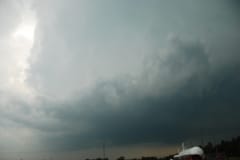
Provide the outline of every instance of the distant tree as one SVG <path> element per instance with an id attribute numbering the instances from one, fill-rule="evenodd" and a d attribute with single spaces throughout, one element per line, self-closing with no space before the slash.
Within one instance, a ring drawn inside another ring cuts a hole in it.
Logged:
<path id="1" fill-rule="evenodd" d="M 142 157 L 142 160 L 158 160 L 157 157 Z"/>
<path id="2" fill-rule="evenodd" d="M 212 143 L 210 142 L 209 141 L 205 147 L 203 147 L 203 148 L 205 152 L 206 153 L 210 153 L 214 152 L 214 148 Z"/>
<path id="3" fill-rule="evenodd" d="M 126 157 L 122 156 L 118 158 L 116 159 L 118 160 L 125 160 L 125 158 Z"/>

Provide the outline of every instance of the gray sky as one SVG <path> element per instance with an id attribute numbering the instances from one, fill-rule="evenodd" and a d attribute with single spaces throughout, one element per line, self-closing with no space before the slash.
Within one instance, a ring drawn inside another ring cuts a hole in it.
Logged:
<path id="1" fill-rule="evenodd" d="M 2 159 L 19 158 L 29 159 L 50 158 L 94 158 L 102 155 L 101 150 L 102 143 L 106 143 L 109 156 L 113 158 L 123 155 L 130 157 L 136 157 L 144 155 L 154 155 L 158 156 L 174 153 L 181 142 L 199 144 L 202 139 L 214 141 L 224 138 L 230 138 L 239 135 L 240 129 L 240 103 L 239 99 L 240 79 L 239 71 L 240 65 L 240 31 L 239 11 L 240 3 L 236 0 L 214 0 L 210 1 L 184 0 L 147 0 L 90 0 L 83 1 L 75 0 L 0 0 L 0 18 L 1 22 L 0 31 L 0 130 L 0 150 Z"/>

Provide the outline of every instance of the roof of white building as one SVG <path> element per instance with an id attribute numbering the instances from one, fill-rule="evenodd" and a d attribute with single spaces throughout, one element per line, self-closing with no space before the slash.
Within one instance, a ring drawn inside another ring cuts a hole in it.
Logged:
<path id="1" fill-rule="evenodd" d="M 186 149 L 180 152 L 176 155 L 175 154 L 174 158 L 179 157 L 190 155 L 198 155 L 202 157 L 203 155 L 204 157 L 204 152 L 203 151 L 200 147 L 196 146 L 188 149 Z"/>

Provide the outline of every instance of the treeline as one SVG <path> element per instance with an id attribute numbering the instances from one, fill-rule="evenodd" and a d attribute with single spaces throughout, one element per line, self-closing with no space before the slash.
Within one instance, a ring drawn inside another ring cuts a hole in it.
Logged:
<path id="1" fill-rule="evenodd" d="M 173 157 L 173 155 L 169 155 L 169 156 L 159 158 L 154 156 L 144 157 L 144 156 L 140 158 L 137 158 L 127 159 L 123 156 L 120 157 L 115 160 L 171 160 L 169 159 Z M 87 160 L 110 160 L 107 158 L 97 158 L 95 159 L 84 159 Z"/>
<path id="2" fill-rule="evenodd" d="M 123 156 L 120 157 L 115 160 L 168 160 L 172 157 L 174 156 L 172 155 L 170 156 L 160 158 L 152 156 L 148 157 L 144 157 L 138 158 L 127 159 Z M 110 160 L 107 158 L 97 158 L 95 159 L 84 159 L 87 160 Z"/>
<path id="3" fill-rule="evenodd" d="M 218 144 L 214 145 L 210 142 L 208 142 L 206 146 L 203 147 L 204 152 L 207 154 L 220 153 L 224 153 L 226 156 L 231 157 L 239 157 L 240 155 L 240 136 L 239 136 L 235 138 L 230 139 L 232 140 L 227 141 L 223 140 Z"/>

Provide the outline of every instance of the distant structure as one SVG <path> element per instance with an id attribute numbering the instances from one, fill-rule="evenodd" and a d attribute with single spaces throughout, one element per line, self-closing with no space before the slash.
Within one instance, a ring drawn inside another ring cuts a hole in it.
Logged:
<path id="1" fill-rule="evenodd" d="M 191 148 L 185 149 L 184 145 L 182 146 L 183 148 L 183 150 L 176 155 L 175 154 L 174 159 L 178 159 L 182 160 L 180 159 L 189 160 L 203 160 L 204 158 L 204 153 L 203 149 L 197 146 Z"/>
<path id="2" fill-rule="evenodd" d="M 105 155 L 106 157 L 105 153 L 106 154 L 105 148 L 105 144 L 104 142 L 102 147 L 103 155 L 103 159 L 105 159 Z"/>

